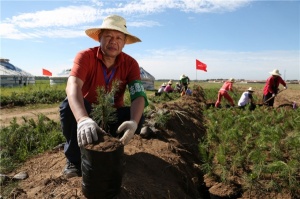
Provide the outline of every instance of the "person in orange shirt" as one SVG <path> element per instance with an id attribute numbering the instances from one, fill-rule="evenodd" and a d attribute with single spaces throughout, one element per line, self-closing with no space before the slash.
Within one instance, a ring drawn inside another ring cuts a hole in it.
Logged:
<path id="1" fill-rule="evenodd" d="M 229 94 L 227 93 L 230 91 L 234 92 L 233 91 L 233 84 L 235 81 L 235 79 L 233 78 L 228 79 L 230 80 L 225 81 L 223 85 L 219 91 L 218 94 L 218 98 L 215 104 L 215 107 L 219 108 L 220 106 L 221 101 L 223 97 L 227 100 L 228 100 L 231 105 L 231 106 L 235 106 L 235 104 L 233 100 Z"/>
<path id="2" fill-rule="evenodd" d="M 64 151 L 67 161 L 63 174 L 68 178 L 81 175 L 81 160 L 80 147 L 84 146 L 98 140 L 97 132 L 102 131 L 98 125 L 90 116 L 92 111 L 92 105 L 97 103 L 97 88 L 102 87 L 108 94 L 112 87 L 113 81 L 120 82 L 118 90 L 112 98 L 112 106 L 116 107 L 117 122 L 110 127 L 110 134 L 116 138 L 120 133 L 120 141 L 126 146 L 136 133 L 140 133 L 144 119 L 143 114 L 144 109 L 148 104 L 147 97 L 141 80 L 138 62 L 132 57 L 122 51 L 125 45 L 142 41 L 127 31 L 126 21 L 123 17 L 116 15 L 110 15 L 104 19 L 100 28 L 90 28 L 85 31 L 86 34 L 100 45 L 83 50 L 76 55 L 67 83 L 66 91 L 67 97 L 60 105 L 60 113 L 62 132 L 66 139 Z M 125 106 L 124 101 L 124 94 L 127 88 L 130 94 L 131 106 Z"/>
<path id="3" fill-rule="evenodd" d="M 268 106 L 273 106 L 275 98 L 279 90 L 279 84 L 282 84 L 284 87 L 284 89 L 287 89 L 287 86 L 284 80 L 282 79 L 278 69 L 274 69 L 271 73 L 270 71 L 271 76 L 266 80 L 266 83 L 263 90 L 263 102 Z"/>

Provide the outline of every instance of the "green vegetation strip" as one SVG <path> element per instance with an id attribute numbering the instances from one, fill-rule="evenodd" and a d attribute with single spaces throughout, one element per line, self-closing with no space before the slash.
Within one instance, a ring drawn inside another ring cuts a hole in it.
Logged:
<path id="1" fill-rule="evenodd" d="M 0 173 L 6 173 L 10 172 L 14 169 L 19 166 L 30 157 L 37 154 L 42 153 L 64 142 L 64 138 L 61 132 L 60 124 L 48 118 L 45 115 L 41 114 L 38 117 L 37 121 L 23 117 L 23 124 L 19 124 L 16 122 L 16 118 L 13 119 L 8 127 L 1 128 L 0 131 Z"/>
<path id="2" fill-rule="evenodd" d="M 272 192 L 279 193 L 284 191 L 295 197 L 299 197 L 300 183 L 300 113 L 300 109 L 295 110 L 291 109 L 288 110 L 283 108 L 277 109 L 263 107 L 259 107 L 252 111 L 237 109 L 217 109 L 213 108 L 205 110 L 204 114 L 207 120 L 206 124 L 207 134 L 199 144 L 200 153 L 204 163 L 202 166 L 203 171 L 210 176 L 216 177 L 221 181 L 225 183 L 230 183 L 234 179 L 238 179 L 242 184 L 242 189 L 249 192 L 264 193 Z"/>

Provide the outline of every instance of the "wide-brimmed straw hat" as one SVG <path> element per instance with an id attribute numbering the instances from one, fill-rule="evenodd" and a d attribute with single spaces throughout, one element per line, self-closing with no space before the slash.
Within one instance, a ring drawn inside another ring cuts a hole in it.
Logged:
<path id="1" fill-rule="evenodd" d="M 127 31 L 126 21 L 123 17 L 116 15 L 110 15 L 104 19 L 102 24 L 100 28 L 95 28 L 87 29 L 85 32 L 88 36 L 95 40 L 99 42 L 99 35 L 102 29 L 116 30 L 121 32 L 127 35 L 126 40 L 126 44 L 130 44 L 138 42 L 141 42 L 141 40 L 137 37 L 133 35 Z"/>
<path id="2" fill-rule="evenodd" d="M 254 92 L 254 91 L 251 86 L 250 88 L 249 86 L 248 91 L 253 92 Z"/>
<path id="3" fill-rule="evenodd" d="M 272 72 L 268 72 L 272 75 L 281 76 L 281 74 L 280 74 L 278 69 L 274 69 Z"/>
<path id="4" fill-rule="evenodd" d="M 171 80 L 167 83 L 170 85 L 172 85 L 172 80 Z"/>
<path id="5" fill-rule="evenodd" d="M 233 83 L 235 82 L 235 79 L 234 78 L 230 78 L 229 81 Z"/>

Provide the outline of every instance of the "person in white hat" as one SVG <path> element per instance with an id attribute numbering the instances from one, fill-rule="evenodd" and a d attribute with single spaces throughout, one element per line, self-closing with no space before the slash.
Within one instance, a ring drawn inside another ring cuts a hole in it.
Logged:
<path id="1" fill-rule="evenodd" d="M 218 92 L 218 96 L 217 100 L 215 104 L 215 107 L 218 108 L 220 107 L 221 101 L 223 97 L 229 102 L 231 106 L 235 106 L 235 104 L 233 100 L 229 94 L 228 92 L 230 91 L 233 92 L 233 84 L 235 81 L 235 79 L 233 78 L 231 78 L 224 82 L 224 83 L 221 88 Z"/>
<path id="2" fill-rule="evenodd" d="M 112 100 L 113 105 L 116 109 L 117 116 L 118 120 L 115 125 L 110 126 L 110 134 L 115 137 L 120 134 L 120 140 L 125 146 L 131 140 L 135 133 L 139 133 L 144 119 L 143 115 L 144 107 L 148 105 L 147 97 L 141 81 L 139 65 L 136 60 L 126 53 L 122 52 L 125 44 L 131 44 L 142 41 L 138 38 L 127 31 L 126 21 L 123 17 L 116 15 L 110 15 L 104 19 L 100 28 L 92 28 L 85 31 L 88 36 L 100 44 L 95 47 L 89 48 L 78 53 L 75 58 L 67 83 L 66 91 L 67 97 L 60 106 L 60 113 L 62 130 L 66 140 L 64 150 L 67 161 L 67 164 L 63 172 L 66 177 L 72 177 L 81 175 L 81 160 L 80 147 L 98 140 L 97 131 L 101 130 L 97 123 L 91 117 L 92 105 L 97 102 L 97 88 L 104 88 L 107 92 L 111 91 L 113 82 L 121 82 L 115 95 Z M 130 92 L 131 107 L 124 107 L 124 94 L 127 86 Z"/>
<path id="3" fill-rule="evenodd" d="M 156 96 L 160 96 L 163 92 L 166 92 L 164 91 L 166 87 L 166 83 L 163 83 L 155 94 Z"/>
<path id="4" fill-rule="evenodd" d="M 238 102 L 238 107 L 241 108 L 245 108 L 246 105 L 250 103 L 250 104 L 254 104 L 254 100 L 252 95 L 254 91 L 252 88 L 253 87 L 249 87 L 247 91 L 243 92 Z"/>
<path id="5" fill-rule="evenodd" d="M 184 90 L 184 93 L 186 91 L 190 82 L 190 81 L 189 77 L 184 74 L 183 73 L 180 77 L 179 83 L 180 81 L 181 86 Z"/>
<path id="6" fill-rule="evenodd" d="M 174 90 L 178 93 L 181 93 L 182 91 L 182 87 L 179 82 L 176 82 L 176 85 Z"/>
<path id="7" fill-rule="evenodd" d="M 288 89 L 287 88 L 286 82 L 282 79 L 278 69 L 275 69 L 271 72 L 269 72 L 271 75 L 266 81 L 265 85 L 263 89 L 263 101 L 265 105 L 269 106 L 273 106 L 274 104 L 275 97 L 277 94 L 279 90 L 279 84 L 282 84 L 284 87 L 284 89 Z"/>

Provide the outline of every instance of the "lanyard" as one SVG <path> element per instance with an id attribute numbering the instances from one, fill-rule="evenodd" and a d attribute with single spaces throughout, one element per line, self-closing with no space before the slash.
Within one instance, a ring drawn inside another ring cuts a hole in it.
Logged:
<path id="1" fill-rule="evenodd" d="M 108 75 L 107 70 L 107 69 L 104 63 L 102 63 L 103 72 L 105 81 L 106 88 L 107 90 L 108 86 L 112 79 L 115 73 L 116 69 L 115 67 L 113 68 L 110 75 Z"/>

